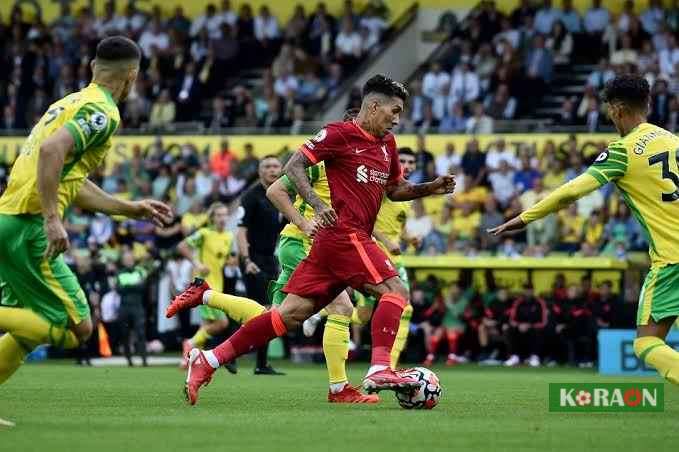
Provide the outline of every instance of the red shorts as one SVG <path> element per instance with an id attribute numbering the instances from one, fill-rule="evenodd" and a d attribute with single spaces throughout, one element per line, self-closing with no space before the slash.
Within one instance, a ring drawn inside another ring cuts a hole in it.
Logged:
<path id="1" fill-rule="evenodd" d="M 327 305 L 348 286 L 361 290 L 365 284 L 377 285 L 390 278 L 398 275 L 398 271 L 372 238 L 363 232 L 334 228 L 321 230 L 314 240 L 309 256 L 298 265 L 283 291 L 306 298 L 314 299 L 319 309 Z"/>

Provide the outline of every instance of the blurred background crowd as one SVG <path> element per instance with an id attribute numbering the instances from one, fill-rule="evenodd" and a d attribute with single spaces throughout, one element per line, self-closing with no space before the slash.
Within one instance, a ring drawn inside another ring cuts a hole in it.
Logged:
<path id="1" fill-rule="evenodd" d="M 97 317 L 114 330 L 120 302 L 114 278 L 124 267 L 125 251 L 151 270 L 146 287 L 147 336 L 173 348 L 192 331 L 191 319 L 183 318 L 179 329 L 165 330 L 158 314 L 162 296 L 175 293 L 191 278 L 191 265 L 176 252 L 177 243 L 207 222 L 206 208 L 217 200 L 229 205 L 232 230 L 239 223 L 239 194 L 258 180 L 258 155 L 277 154 L 284 163 L 290 149 L 255 149 L 253 143 L 234 150 L 228 141 L 229 128 L 240 127 L 255 133 L 309 133 L 326 103 L 352 87 L 355 74 L 395 33 L 388 1 L 362 2 L 360 7 L 347 0 L 340 14 L 330 14 L 324 4 L 299 3 L 289 20 L 282 21 L 263 5 L 256 11 L 244 1 L 235 9 L 229 0 L 205 5 L 204 13 L 189 19 L 180 7 L 168 11 L 159 3 L 142 12 L 133 3 L 106 1 L 103 15 L 97 16 L 87 7 L 72 11 L 66 2 L 57 20 L 48 24 L 17 9 L 0 19 L 0 57 L 5 70 L 0 72 L 0 130 L 26 132 L 52 101 L 84 87 L 90 80 L 89 62 L 99 38 L 120 32 L 136 39 L 143 51 L 142 72 L 128 100 L 120 105 L 124 132 L 159 133 L 150 149 L 134 146 L 130 158 L 93 177 L 106 191 L 131 199 L 151 197 L 168 201 L 176 211 L 176 221 L 163 229 L 144 221 L 92 215 L 74 208 L 65 216 L 72 248 L 67 257 L 81 279 Z M 572 0 L 523 1 L 506 15 L 494 1 L 482 1 L 464 17 L 448 11 L 441 14 L 436 31 L 442 36 L 440 48 L 406 80 L 411 96 L 398 133 L 417 133 L 417 169 L 411 179 L 419 183 L 452 171 L 457 177 L 456 195 L 416 201 L 405 229 L 418 245 L 403 245 L 404 254 L 482 257 L 607 256 L 622 260 L 647 248 L 645 234 L 612 187 L 603 187 L 559 214 L 534 223 L 522 234 L 499 240 L 484 233 L 546 196 L 550 191 L 581 173 L 606 146 L 606 140 L 585 140 L 574 134 L 564 142 L 546 141 L 540 148 L 499 138 L 483 149 L 474 135 L 497 132 L 501 123 L 520 128 L 523 121 L 548 124 L 550 131 L 611 131 L 597 92 L 618 71 L 643 73 L 654 88 L 650 121 L 674 131 L 678 125 L 679 2 L 644 1 L 642 6 L 626 0 L 622 12 L 615 15 L 596 0 L 584 11 L 574 9 Z M 490 282 L 482 292 L 467 277 L 452 285 L 433 277 L 414 282 L 412 299 L 415 310 L 409 359 L 430 360 L 446 349 L 451 363 L 472 359 L 493 363 L 507 361 L 592 363 L 595 330 L 613 325 L 632 327 L 630 304 L 622 301 L 622 289 L 612 282 L 593 287 L 590 278 L 571 286 L 558 277 L 551 292 L 536 294 L 530 285 L 514 292 Z M 197 129 L 224 136 L 216 153 L 204 154 L 187 137 L 179 152 L 169 152 L 161 133 Z M 426 136 L 438 133 L 466 133 L 467 139 L 430 148 Z M 238 292 L 243 290 L 236 260 L 224 270 Z M 0 161 L 0 193 L 4 187 L 12 162 Z M 346 108 L 360 106 L 360 90 L 354 87 Z M 359 357 L 363 335 L 353 335 Z M 300 336 L 292 344 L 307 344 Z"/>

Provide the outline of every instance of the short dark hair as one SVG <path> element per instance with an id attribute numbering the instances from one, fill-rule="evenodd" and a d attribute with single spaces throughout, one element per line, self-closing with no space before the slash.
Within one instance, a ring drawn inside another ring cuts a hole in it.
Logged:
<path id="1" fill-rule="evenodd" d="M 414 157 L 415 157 L 415 154 L 413 150 L 409 147 L 402 147 L 398 149 L 399 156 L 400 155 L 408 155 Z"/>
<path id="2" fill-rule="evenodd" d="M 369 79 L 364 85 L 362 93 L 364 97 L 372 93 L 376 93 L 391 97 L 397 97 L 405 101 L 409 95 L 408 91 L 403 85 L 403 84 L 381 74 L 378 74 Z"/>
<path id="3" fill-rule="evenodd" d="M 137 44 L 129 38 L 119 35 L 108 37 L 100 41 L 96 50 L 96 58 L 101 60 L 110 61 L 117 61 L 134 60 L 139 61 L 141 58 L 141 53 Z"/>
<path id="4" fill-rule="evenodd" d="M 650 100 L 650 87 L 647 81 L 643 76 L 632 74 L 622 74 L 608 81 L 605 85 L 601 96 L 603 102 L 611 103 L 618 102 L 637 110 L 647 111 Z"/>

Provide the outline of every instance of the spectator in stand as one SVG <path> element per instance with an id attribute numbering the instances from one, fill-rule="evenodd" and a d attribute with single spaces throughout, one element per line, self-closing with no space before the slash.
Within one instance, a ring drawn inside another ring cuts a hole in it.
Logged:
<path id="1" fill-rule="evenodd" d="M 603 36 L 603 34 L 610 22 L 611 17 L 609 10 L 601 5 L 601 0 L 592 0 L 592 6 L 586 13 L 584 19 L 584 28 L 586 35 L 586 41 L 590 45 L 584 49 L 591 55 L 599 55 Z"/>
<path id="2" fill-rule="evenodd" d="M 313 71 L 309 70 L 304 74 L 302 78 L 295 96 L 295 102 L 305 106 L 317 103 L 325 97 L 325 90 L 320 80 Z"/>
<path id="3" fill-rule="evenodd" d="M 664 127 L 668 121 L 669 117 L 669 109 L 671 98 L 673 97 L 668 91 L 668 83 L 662 79 L 658 79 L 653 88 L 653 93 L 651 99 L 651 107 L 648 122 L 659 126 Z"/>
<path id="4" fill-rule="evenodd" d="M 416 170 L 411 174 L 410 179 L 420 181 L 415 183 L 427 182 L 433 180 L 436 176 L 435 162 L 433 154 L 427 150 L 425 136 L 421 134 L 417 136 L 416 151 L 415 155 L 416 159 Z"/>
<path id="5" fill-rule="evenodd" d="M 410 217 L 406 220 L 405 231 L 407 236 L 412 238 L 421 244 L 425 238 L 433 231 L 433 222 L 430 216 L 426 215 L 425 209 L 421 199 L 415 199 L 412 206 L 414 216 Z"/>
<path id="6" fill-rule="evenodd" d="M 439 133 L 463 133 L 466 129 L 467 118 L 464 115 L 463 107 L 461 103 L 457 102 L 447 109 L 445 115 L 441 120 L 439 126 Z"/>
<path id="7" fill-rule="evenodd" d="M 582 19 L 579 13 L 573 6 L 573 0 L 562 0 L 562 7 L 560 15 L 560 19 L 563 23 L 566 29 L 570 34 L 577 35 L 582 32 Z"/>
<path id="8" fill-rule="evenodd" d="M 658 56 L 661 74 L 665 76 L 672 76 L 675 72 L 677 63 L 679 63 L 679 46 L 677 46 L 677 41 L 675 35 L 669 35 L 667 48 L 662 49 L 658 51 Z"/>
<path id="9" fill-rule="evenodd" d="M 359 27 L 369 29 L 369 34 L 368 41 L 376 43 L 380 41 L 382 34 L 387 27 L 386 21 L 378 15 L 374 5 L 368 4 L 363 13 L 363 17 L 359 20 Z M 354 18 L 353 23 L 355 20 L 355 16 Z"/>
<path id="10" fill-rule="evenodd" d="M 554 56 L 554 63 L 564 65 L 570 63 L 572 51 L 573 51 L 573 38 L 571 34 L 565 27 L 562 21 L 559 20 L 555 21 L 546 43 L 546 48 L 550 50 Z"/>
<path id="11" fill-rule="evenodd" d="M 227 23 L 231 28 L 235 27 L 238 19 L 238 16 L 232 8 L 231 1 L 229 0 L 222 0 L 219 13 L 218 14 L 220 18 L 222 23 Z"/>
<path id="12" fill-rule="evenodd" d="M 216 8 L 214 4 L 210 3 L 206 7 L 204 15 L 197 16 L 193 21 L 189 32 L 190 36 L 194 37 L 198 36 L 202 29 L 206 29 L 210 38 L 219 38 L 220 34 L 220 27 L 222 20 L 222 16 L 217 14 Z"/>
<path id="13" fill-rule="evenodd" d="M 636 20 L 637 16 L 634 10 L 634 0 L 625 0 L 623 10 L 619 16 L 615 26 L 615 31 L 620 34 L 626 33 L 630 30 L 632 21 Z"/>
<path id="14" fill-rule="evenodd" d="M 483 104 L 477 102 L 473 104 L 472 109 L 473 115 L 467 120 L 466 127 L 466 133 L 471 134 L 493 134 L 494 123 L 493 118 L 485 114 Z"/>
<path id="15" fill-rule="evenodd" d="M 566 97 L 563 102 L 560 110 L 558 114 L 554 118 L 554 122 L 561 126 L 571 126 L 576 124 L 575 105 L 573 98 Z"/>
<path id="16" fill-rule="evenodd" d="M 174 15 L 168 20 L 166 25 L 170 30 L 174 30 L 180 33 L 184 36 L 190 35 L 189 34 L 191 26 L 191 22 L 184 14 L 183 8 L 181 6 L 177 6 L 174 11 Z"/>
<path id="17" fill-rule="evenodd" d="M 201 84 L 196 73 L 196 68 L 195 63 L 190 62 L 186 65 L 183 76 L 179 78 L 181 80 L 176 88 L 176 101 L 178 105 L 178 120 L 193 120 L 198 115 Z"/>
<path id="18" fill-rule="evenodd" d="M 461 63 L 455 67 L 452 74 L 450 94 L 452 99 L 451 102 L 455 103 L 459 102 L 466 105 L 476 100 L 480 94 L 480 84 L 478 76 L 471 68 L 470 63 Z"/>
<path id="19" fill-rule="evenodd" d="M 559 242 L 555 249 L 558 251 L 573 253 L 577 252 L 582 242 L 585 219 L 577 213 L 577 204 L 571 204 L 567 209 L 563 210 L 558 213 L 559 229 Z"/>
<path id="20" fill-rule="evenodd" d="M 290 95 L 294 96 L 297 92 L 299 88 L 299 82 L 296 76 L 291 73 L 287 68 L 283 68 L 281 74 L 276 80 L 274 84 L 274 91 L 276 95 L 282 98 L 285 98 Z"/>
<path id="21" fill-rule="evenodd" d="M 506 161 L 510 167 L 518 167 L 518 161 L 514 152 L 507 147 L 505 138 L 499 138 L 487 152 L 485 163 L 490 173 L 497 171 L 500 167 L 502 161 Z"/>
<path id="22" fill-rule="evenodd" d="M 596 209 L 591 211 L 591 215 L 586 219 L 583 227 L 584 243 L 596 251 L 597 251 L 602 247 L 604 239 L 604 227 L 602 211 Z"/>
<path id="23" fill-rule="evenodd" d="M 631 37 L 627 34 L 623 34 L 621 40 L 621 48 L 613 53 L 610 58 L 611 65 L 618 66 L 629 64 L 636 64 L 638 60 L 638 55 L 636 50 L 632 48 L 632 42 Z"/>
<path id="24" fill-rule="evenodd" d="M 554 23 L 560 19 L 560 11 L 552 5 L 552 0 L 543 0 L 542 6 L 536 13 L 534 21 L 535 27 L 538 32 L 544 35 L 550 34 L 552 30 Z"/>
<path id="25" fill-rule="evenodd" d="M 162 29 L 162 24 L 159 19 L 154 19 L 151 23 L 150 29 L 146 29 L 141 35 L 139 39 L 139 45 L 142 50 L 143 54 L 146 59 L 150 59 L 154 54 L 158 56 L 164 56 L 168 50 L 170 45 L 169 35 Z"/>
<path id="26" fill-rule="evenodd" d="M 521 26 L 525 23 L 525 18 L 528 17 L 532 18 L 535 16 L 536 10 L 532 3 L 534 3 L 530 0 L 521 0 L 520 4 L 517 8 L 512 11 L 511 16 L 511 21 L 514 27 L 517 28 Z"/>
<path id="27" fill-rule="evenodd" d="M 463 186 L 477 186 L 485 180 L 487 173 L 487 169 L 485 164 L 486 154 L 480 151 L 478 140 L 474 138 L 466 142 L 466 148 L 460 164 L 462 172 L 465 177 Z"/>
<path id="28" fill-rule="evenodd" d="M 449 174 L 453 174 L 453 168 L 460 164 L 461 158 L 455 151 L 455 146 L 453 142 L 448 142 L 446 145 L 445 153 L 440 155 L 436 157 L 435 162 L 436 175 L 439 176 Z"/>
<path id="29" fill-rule="evenodd" d="M 286 25 L 283 36 L 286 41 L 301 44 L 306 27 L 307 21 L 305 10 L 303 4 L 297 4 L 290 19 Z"/>
<path id="30" fill-rule="evenodd" d="M 526 362 L 532 367 L 539 367 L 544 339 L 544 331 L 548 318 L 548 311 L 545 301 L 541 298 L 535 296 L 531 283 L 525 283 L 523 294 L 514 301 L 509 312 L 509 326 L 506 332 L 506 337 L 510 358 L 504 362 L 504 366 L 516 366 L 521 362 L 521 358 L 527 356 Z"/>
<path id="31" fill-rule="evenodd" d="M 598 105 L 598 101 L 596 93 L 594 87 L 586 84 L 584 92 L 576 113 L 578 122 L 581 124 L 586 124 L 587 120 L 587 114 L 591 109 L 591 105 Z"/>
<path id="32" fill-rule="evenodd" d="M 494 197 L 500 204 L 503 209 L 507 207 L 516 194 L 516 187 L 514 183 L 515 174 L 514 171 L 507 160 L 502 159 L 500 161 L 498 170 L 491 172 L 488 176 L 488 178 L 492 188 Z"/>
<path id="33" fill-rule="evenodd" d="M 663 24 L 665 20 L 663 6 L 661 0 L 649 0 L 649 8 L 641 14 L 640 20 L 644 31 L 650 35 L 653 35 L 657 33 L 661 30 L 661 24 Z"/>
<path id="34" fill-rule="evenodd" d="M 149 125 L 154 128 L 164 128 L 174 122 L 175 116 L 175 106 L 170 97 L 169 89 L 164 89 L 161 93 L 159 98 L 153 103 L 149 120 Z"/>
<path id="35" fill-rule="evenodd" d="M 441 64 L 437 62 L 433 62 L 430 66 L 429 71 L 424 76 L 422 82 L 422 93 L 432 99 L 438 96 L 443 96 L 445 88 L 450 86 L 450 75 L 446 72 L 442 70 Z"/>
<path id="36" fill-rule="evenodd" d="M 490 92 L 486 99 L 485 107 L 490 117 L 494 119 L 500 119 L 509 120 L 513 119 L 516 113 L 517 105 L 516 99 L 509 94 L 509 88 L 507 84 L 500 84 L 494 94 Z"/>
<path id="37" fill-rule="evenodd" d="M 335 40 L 336 55 L 336 59 L 343 67 L 348 68 L 356 64 L 360 59 L 362 55 L 361 37 L 357 31 L 353 28 L 353 24 L 351 18 L 345 18 L 342 22 L 342 27 Z"/>
<path id="38" fill-rule="evenodd" d="M 495 252 L 500 243 L 501 238 L 486 233 L 487 230 L 496 227 L 504 222 L 504 216 L 500 213 L 496 199 L 494 197 L 488 196 L 484 204 L 484 209 L 480 219 L 479 227 L 477 232 L 480 242 L 480 249 Z"/>
<path id="39" fill-rule="evenodd" d="M 230 149 L 228 140 L 223 139 L 220 146 L 220 151 L 212 154 L 210 158 L 210 169 L 214 177 L 219 179 L 224 180 L 231 174 L 232 168 L 236 162 L 235 156 L 232 150 Z"/>
<path id="40" fill-rule="evenodd" d="M 323 82 L 326 90 L 326 94 L 328 98 L 334 98 L 337 94 L 341 85 L 342 81 L 342 68 L 338 63 L 333 63 L 328 66 L 327 72 L 329 72 Z"/>
<path id="41" fill-rule="evenodd" d="M 278 22 L 275 16 L 271 15 L 269 8 L 265 5 L 261 5 L 258 16 L 254 18 L 254 34 L 262 49 L 266 53 L 267 58 L 271 58 L 277 50 L 280 39 L 280 31 Z"/>
<path id="42" fill-rule="evenodd" d="M 335 51 L 335 43 L 332 22 L 325 16 L 314 16 L 310 19 L 313 26 L 309 32 L 307 48 L 310 54 L 320 59 L 324 63 L 328 63 L 334 59 Z"/>
<path id="43" fill-rule="evenodd" d="M 124 19 L 115 12 L 115 1 L 110 0 L 104 4 L 104 15 L 96 21 L 94 27 L 99 38 L 102 38 L 114 34 L 122 32 L 124 28 Z"/>

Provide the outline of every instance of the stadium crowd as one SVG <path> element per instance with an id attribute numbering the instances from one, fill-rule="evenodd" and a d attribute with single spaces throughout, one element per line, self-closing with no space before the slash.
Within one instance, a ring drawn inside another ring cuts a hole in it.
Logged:
<path id="1" fill-rule="evenodd" d="M 125 128 L 166 128 L 175 122 L 200 121 L 210 130 L 239 126 L 296 130 L 305 117 L 305 110 L 334 95 L 343 81 L 359 62 L 377 49 L 383 33 L 387 28 L 387 9 L 380 0 L 370 2 L 359 14 L 351 0 L 347 0 L 341 15 L 336 17 L 327 12 L 325 4 L 320 1 L 312 11 L 299 3 L 288 23 L 282 24 L 264 4 L 255 15 L 249 3 L 242 3 L 238 11 L 233 11 L 230 0 L 222 0 L 219 8 L 210 2 L 203 13 L 192 20 L 185 15 L 181 5 L 170 12 L 155 4 L 148 13 L 138 10 L 133 2 L 128 3 L 123 14 L 119 14 L 114 0 L 108 0 L 103 17 L 96 17 L 88 6 L 72 12 L 68 2 L 62 3 L 61 15 L 52 23 L 46 25 L 39 17 L 30 23 L 24 16 L 21 7 L 14 7 L 7 22 L 0 18 L 0 60 L 7 69 L 0 74 L 0 129 L 28 129 L 51 102 L 79 89 L 88 83 L 91 74 L 89 64 L 97 41 L 110 34 L 124 34 L 138 42 L 143 51 L 142 70 L 131 95 L 120 107 Z M 238 75 L 254 68 L 262 78 L 252 85 Z"/>
<path id="2" fill-rule="evenodd" d="M 597 0 L 593 0 L 589 9 L 583 14 L 574 8 L 572 0 L 522 0 L 517 8 L 507 15 L 497 10 L 496 2 L 483 0 L 459 23 L 450 13 L 442 17 L 441 28 L 449 33 L 449 50 L 430 64 L 410 85 L 412 95 L 408 120 L 401 128 L 406 131 L 425 133 L 492 133 L 495 120 L 508 120 L 520 117 L 531 118 L 539 101 L 553 83 L 556 72 L 563 76 L 573 75 L 570 69 L 574 63 L 597 65 L 587 79 L 583 93 L 567 95 L 553 121 L 560 126 L 579 126 L 591 132 L 599 130 L 603 124 L 608 124 L 598 94 L 604 83 L 619 72 L 644 74 L 653 88 L 653 107 L 650 122 L 675 131 L 679 117 L 679 102 L 676 97 L 679 87 L 677 34 L 679 30 L 679 6 L 675 1 L 670 8 L 664 8 L 660 0 L 650 0 L 643 10 L 637 15 L 634 0 L 625 0 L 623 12 L 616 16 Z"/>

